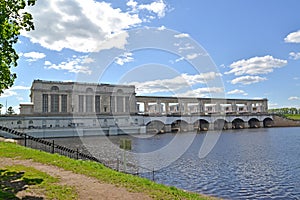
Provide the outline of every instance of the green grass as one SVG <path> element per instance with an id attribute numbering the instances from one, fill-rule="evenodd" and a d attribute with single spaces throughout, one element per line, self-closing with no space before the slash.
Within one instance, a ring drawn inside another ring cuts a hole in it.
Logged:
<path id="1" fill-rule="evenodd" d="M 298 120 L 300 120 L 300 114 L 285 114 L 284 116 L 289 119 Z"/>
<path id="2" fill-rule="evenodd" d="M 199 194 L 188 192 L 186 192 L 175 187 L 170 187 L 160 184 L 158 184 L 147 179 L 114 171 L 98 163 L 88 161 L 74 160 L 67 157 L 61 156 L 57 154 L 51 154 L 27 148 L 18 145 L 0 142 L 0 157 L 7 157 L 21 159 L 32 159 L 33 161 L 56 166 L 73 172 L 95 178 L 105 183 L 110 183 L 120 187 L 124 187 L 133 192 L 140 192 L 146 194 L 155 199 L 212 199 L 212 198 L 199 195 Z"/>
<path id="3" fill-rule="evenodd" d="M 39 196 L 44 196 L 48 199 L 65 200 L 70 200 L 78 198 L 75 190 L 71 187 L 67 186 L 58 185 L 59 179 L 51 176 L 34 168 L 21 165 L 17 165 L 13 166 L 9 166 L 0 170 L 0 199 L 16 199 L 16 195 L 18 192 L 26 189 L 26 191 L 34 191 Z M 26 188 L 28 184 L 30 188 Z"/>

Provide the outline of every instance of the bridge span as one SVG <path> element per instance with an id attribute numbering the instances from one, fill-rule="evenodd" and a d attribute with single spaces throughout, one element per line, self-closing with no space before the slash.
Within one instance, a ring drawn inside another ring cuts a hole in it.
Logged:
<path id="1" fill-rule="evenodd" d="M 273 116 L 270 114 L 260 114 L 247 114 L 239 115 L 235 114 L 229 115 L 193 115 L 187 116 L 189 115 L 175 116 L 177 115 L 144 116 L 144 124 L 146 125 L 146 129 L 148 133 L 155 133 L 176 132 L 199 131 L 220 130 L 233 129 L 254 128 L 273 127 Z"/>

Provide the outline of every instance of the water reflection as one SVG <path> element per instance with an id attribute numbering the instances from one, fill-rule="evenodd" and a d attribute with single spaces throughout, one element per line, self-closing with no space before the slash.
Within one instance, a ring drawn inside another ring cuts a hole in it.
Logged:
<path id="1" fill-rule="evenodd" d="M 182 134 L 178 137 L 184 144 L 184 139 L 190 136 L 194 136 L 192 143 L 182 156 L 166 167 L 158 171 L 155 175 L 155 180 L 160 183 L 176 186 L 188 190 L 220 197 L 232 199 L 300 199 L 300 128 L 274 128 L 270 129 L 249 129 L 235 131 L 229 130 L 222 133 L 217 143 L 211 152 L 205 157 L 200 159 L 198 156 L 199 150 L 206 134 Z M 132 152 L 143 154 L 135 154 L 130 158 L 131 162 L 147 164 L 147 161 L 136 155 L 143 155 L 146 153 L 156 151 L 168 145 L 174 140 L 175 134 L 163 134 L 148 138 L 138 138 L 126 136 L 122 137 L 114 137 L 82 138 L 82 140 L 72 139 L 59 139 L 55 142 L 67 145 L 81 147 L 85 146 L 86 149 L 97 156 L 112 159 L 119 157 L 120 153 L 118 149 L 120 139 L 127 138 L 132 138 Z M 150 165 L 159 166 L 165 164 L 165 158 L 181 148 L 180 143 L 176 143 L 173 149 L 171 149 L 163 155 L 152 158 Z"/>

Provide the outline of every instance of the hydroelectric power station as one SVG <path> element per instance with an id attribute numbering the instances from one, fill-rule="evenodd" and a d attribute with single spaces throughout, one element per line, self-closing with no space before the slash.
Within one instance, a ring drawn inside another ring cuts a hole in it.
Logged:
<path id="1" fill-rule="evenodd" d="M 183 97 L 141 96 L 136 96 L 135 91 L 135 86 L 131 85 L 120 85 L 54 81 L 34 80 L 32 84 L 30 97 L 32 103 L 20 104 L 20 115 L 4 116 L 0 116 L 0 125 L 6 127 L 23 131 L 36 137 L 65 137 L 101 135 L 138 134 L 155 133 L 197 131 L 203 131 L 227 129 L 257 128 L 266 127 L 271 127 L 273 124 L 273 116 L 268 113 L 268 99 L 231 99 L 209 98 Z"/>

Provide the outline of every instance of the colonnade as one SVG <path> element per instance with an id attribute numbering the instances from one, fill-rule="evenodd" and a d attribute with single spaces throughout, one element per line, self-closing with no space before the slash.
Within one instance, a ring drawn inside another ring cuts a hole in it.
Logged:
<path id="1" fill-rule="evenodd" d="M 166 97 L 156 97 L 140 96 L 136 97 L 138 108 L 138 112 L 143 114 L 162 115 L 174 115 L 178 114 L 182 115 L 201 114 L 227 113 L 237 114 L 242 113 L 267 113 L 268 109 L 267 99 L 259 99 L 255 100 L 249 99 L 223 99 L 201 98 L 188 98 Z"/>

